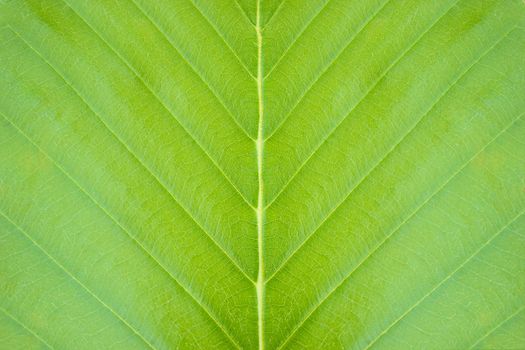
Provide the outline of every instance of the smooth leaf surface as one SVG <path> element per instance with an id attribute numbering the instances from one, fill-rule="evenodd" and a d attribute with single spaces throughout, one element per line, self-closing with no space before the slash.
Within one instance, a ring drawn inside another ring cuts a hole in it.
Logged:
<path id="1" fill-rule="evenodd" d="M 0 10 L 0 348 L 5 349 L 285 349 L 525 349 L 525 4 L 520 0 L 50 0 L 2 0 Z"/>

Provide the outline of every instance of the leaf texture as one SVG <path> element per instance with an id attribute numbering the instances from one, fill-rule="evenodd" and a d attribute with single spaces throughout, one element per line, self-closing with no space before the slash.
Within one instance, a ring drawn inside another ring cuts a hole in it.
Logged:
<path id="1" fill-rule="evenodd" d="M 525 6 L 521 0 L 220 0 L 3 0 L 0 9 L 0 349 L 10 349 L 524 349 L 525 343 Z"/>

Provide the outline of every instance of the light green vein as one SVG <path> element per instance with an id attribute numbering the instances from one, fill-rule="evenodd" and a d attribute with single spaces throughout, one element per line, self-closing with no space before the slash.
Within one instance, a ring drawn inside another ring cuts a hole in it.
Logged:
<path id="1" fill-rule="evenodd" d="M 345 51 L 354 41 L 357 37 L 373 20 L 381 11 L 391 0 L 387 0 L 381 4 L 370 16 L 366 18 L 364 23 L 360 27 L 355 34 L 351 37 L 349 42 L 343 46 L 343 47 L 328 63 L 321 71 L 313 81 L 308 84 L 307 88 L 303 91 L 290 110 L 274 129 L 271 134 L 266 137 L 266 141 L 270 138 L 278 131 L 295 109 L 305 97 L 308 93 L 332 66 L 336 63 L 339 58 Z M 271 70 L 270 72 L 267 74 L 271 74 Z"/>
<path id="2" fill-rule="evenodd" d="M 257 58 L 257 77 L 258 109 L 259 116 L 258 125 L 258 135 L 256 144 L 256 148 L 258 171 L 258 204 L 256 213 L 257 221 L 258 262 L 258 275 L 256 285 L 257 304 L 258 316 L 258 336 L 259 350 L 264 350 L 265 346 L 264 334 L 265 330 L 265 276 L 264 253 L 265 200 L 264 191 L 263 163 L 264 155 L 264 108 L 263 85 L 263 37 L 261 25 L 261 5 L 260 0 L 257 0 L 256 11 Z"/>
<path id="3" fill-rule="evenodd" d="M 264 30 L 266 27 L 270 22 L 281 10 L 286 2 L 286 0 L 281 0 L 281 1 L 277 7 L 274 11 L 270 16 L 265 22 L 263 26 L 261 28 L 261 32 L 264 32 Z M 329 1 L 331 0 L 326 0 Z"/>
<path id="4" fill-rule="evenodd" d="M 50 349 L 55 349 L 50 345 L 42 338 L 36 333 L 6 310 L 5 309 L 0 307 L 0 311 L 2 311 L 6 316 L 12 320 L 22 328 L 34 337 L 40 342 Z"/>
<path id="5" fill-rule="evenodd" d="M 256 24 L 253 21 L 249 16 L 245 9 L 243 7 L 238 1 L 239 0 L 233 0 L 234 4 L 238 7 L 242 14 L 254 28 Z"/>
<path id="6" fill-rule="evenodd" d="M 233 344 L 240 348 L 240 347 L 226 329 L 218 320 L 204 302 L 195 296 L 192 291 L 182 284 L 143 244 L 139 241 L 115 218 L 93 197 L 89 193 L 86 189 L 79 184 L 76 180 L 72 178 L 70 174 L 51 157 L 25 133 L 2 113 L 0 113 L 12 126 L 43 154 L 54 163 L 57 168 L 83 193 L 108 217 L 145 253 L 189 296 L 193 299 L 198 306 L 202 309 L 215 324 L 227 337 Z"/>
<path id="7" fill-rule="evenodd" d="M 338 122 L 319 143 L 306 159 L 302 162 L 298 168 L 269 203 L 268 202 L 268 207 L 272 205 L 275 200 L 283 193 L 288 186 L 310 160 L 329 139 L 343 123 L 357 106 L 364 102 L 370 94 L 378 85 L 391 69 L 397 65 L 416 45 L 450 10 L 454 6 L 451 6 L 445 13 L 440 16 L 423 32 L 418 37 L 415 41 L 404 50 L 400 54 L 375 81 L 356 104 L 346 113 L 345 117 Z"/>
<path id="8" fill-rule="evenodd" d="M 519 218 L 525 213 L 525 210 L 523 210 L 493 235 L 481 246 L 473 253 L 462 263 L 454 270 L 450 273 L 440 282 L 408 309 L 385 329 L 362 350 L 366 350 L 370 348 L 390 330 L 423 302 L 466 265 L 485 248 L 491 244 L 504 230 Z"/>
<path id="9" fill-rule="evenodd" d="M 408 222 L 439 193 L 457 176 L 480 154 L 489 146 L 513 126 L 516 122 L 520 120 L 525 113 L 515 119 L 469 159 L 457 170 L 438 188 L 422 203 L 404 220 L 388 234 L 386 235 L 384 239 L 359 262 L 355 268 L 346 275 L 335 287 L 330 290 L 326 296 L 319 300 L 317 304 L 308 314 L 305 319 L 298 324 L 290 335 L 279 348 L 283 347 L 319 307 L 340 287 L 370 258 L 371 258 L 377 250 L 381 247 L 397 232 Z"/>
<path id="10" fill-rule="evenodd" d="M 128 321 L 102 300 L 84 284 L 74 276 L 74 275 L 52 256 L 39 244 L 23 229 L 16 223 L 5 214 L 4 212 L 0 211 L 1 215 L 14 226 L 36 247 L 50 260 L 70 277 L 74 281 L 79 285 L 104 307 L 112 313 L 116 317 L 144 342 L 148 347 L 152 349 L 156 349 L 138 330 L 131 325 Z M 45 341 L 44 343 L 48 345 Z M 37 338 L 41 339 L 40 337 Z"/>
<path id="11" fill-rule="evenodd" d="M 150 170 L 142 160 L 136 156 L 127 144 L 117 136 L 109 126 L 105 123 L 103 118 L 97 113 L 94 110 L 90 105 L 64 76 L 45 58 L 14 30 L 10 28 L 15 34 L 49 66 L 52 70 L 56 72 L 67 85 L 80 99 L 88 108 L 100 121 L 111 134 L 129 153 L 156 181 L 172 198 L 177 205 L 185 211 L 185 212 L 200 229 L 203 233 L 207 235 L 212 242 L 218 247 L 231 262 L 248 280 L 253 281 L 246 273 L 244 270 L 225 248 L 215 240 L 211 234 L 207 232 L 204 228 L 193 216 L 188 209 L 179 202 L 172 193 L 156 174 Z"/>
<path id="12" fill-rule="evenodd" d="M 239 124 L 236 117 L 230 109 L 225 103 L 219 96 L 216 91 L 203 76 L 195 66 L 191 63 L 183 52 L 179 49 L 176 46 L 170 38 L 154 18 L 147 13 L 135 0 L 130 0 L 136 7 L 153 25 L 156 29 L 161 35 L 170 45 L 183 59 L 190 68 L 200 79 L 214 96 L 220 104 L 228 113 L 234 122 L 243 132 L 248 138 L 253 139 L 245 128 Z M 249 74 L 252 78 L 251 74 Z"/>
<path id="13" fill-rule="evenodd" d="M 198 12 L 207 22 L 214 30 L 231 52 L 236 58 L 244 69 L 252 79 L 256 80 L 257 79 L 251 72 L 243 61 L 238 55 L 236 51 L 232 48 L 216 25 L 213 24 L 209 17 L 205 15 L 197 5 L 194 0 L 188 0 L 194 7 Z"/>
<path id="14" fill-rule="evenodd" d="M 281 263 L 277 269 L 268 280 L 268 281 L 276 275 L 278 271 L 282 269 L 284 266 L 305 244 L 342 205 L 356 189 L 360 187 L 368 178 L 370 174 L 382 164 L 395 150 L 417 127 L 448 93 L 474 66 L 508 36 L 514 27 L 492 45 L 483 53 L 465 70 L 456 78 L 431 106 L 413 125 L 387 152 L 362 178 L 349 192 L 328 214 L 293 252 Z"/>
<path id="15" fill-rule="evenodd" d="M 143 78 L 131 65 L 99 32 L 79 13 L 65 0 L 61 0 L 80 18 L 106 46 L 122 61 L 129 70 L 135 74 L 135 75 L 144 86 L 181 127 L 195 142 L 212 163 L 219 171 L 248 206 L 254 209 L 254 207 L 237 186 L 233 182 L 225 172 L 208 152 L 198 139 L 171 110 L 151 87 L 146 82 Z"/>
<path id="16" fill-rule="evenodd" d="M 275 68 L 279 66 L 279 64 L 286 55 L 297 41 L 302 35 L 310 26 L 314 21 L 323 11 L 331 0 L 326 0 L 324 4 L 321 6 L 319 8 L 307 23 L 302 27 L 293 40 L 286 48 L 283 52 L 275 62 L 269 69 L 268 73 L 266 73 L 263 80 L 265 80 L 272 73 Z M 276 11 L 277 12 L 281 9 L 281 5 L 286 1 L 284 0 Z M 268 21 L 265 27 L 269 24 L 271 20 L 274 16 L 272 16 Z"/>
<path id="17" fill-rule="evenodd" d="M 480 343 L 497 330 L 503 326 L 508 322 L 510 321 L 525 309 L 525 306 L 523 306 L 517 309 L 517 310 L 500 322 L 494 327 L 492 328 L 487 332 L 473 344 L 469 347 L 469 349 L 473 349 L 474 348 Z"/>

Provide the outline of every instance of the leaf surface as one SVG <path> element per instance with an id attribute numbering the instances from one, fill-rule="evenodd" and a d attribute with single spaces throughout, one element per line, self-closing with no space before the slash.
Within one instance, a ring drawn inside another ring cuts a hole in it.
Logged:
<path id="1" fill-rule="evenodd" d="M 50 0 L 5 0 L 0 3 L 0 257 L 0 349 L 147 349 L 308 349 L 523 349 L 525 345 L 525 6 L 521 0 L 365 0 L 156 0 Z"/>

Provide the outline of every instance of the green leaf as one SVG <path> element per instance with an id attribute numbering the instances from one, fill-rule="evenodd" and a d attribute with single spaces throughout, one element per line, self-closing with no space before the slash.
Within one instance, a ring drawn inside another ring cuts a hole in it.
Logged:
<path id="1" fill-rule="evenodd" d="M 74 0 L 2 0 L 0 6 L 0 349 L 145 349 L 282 349 L 524 349 L 525 341 L 525 6 L 521 0 Z"/>

